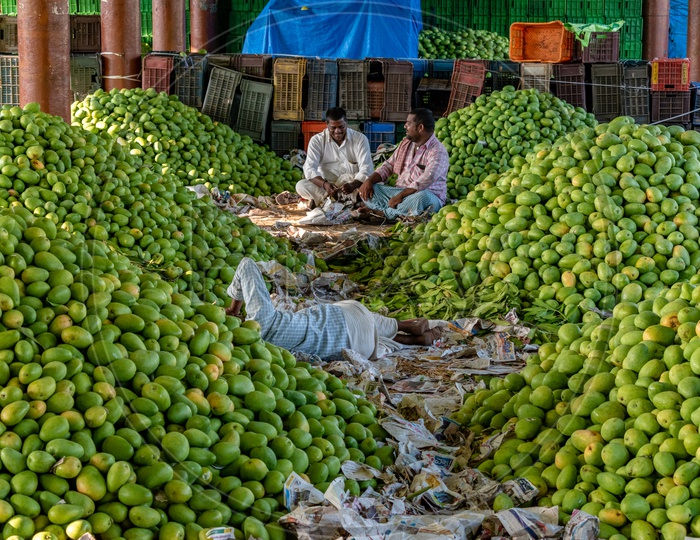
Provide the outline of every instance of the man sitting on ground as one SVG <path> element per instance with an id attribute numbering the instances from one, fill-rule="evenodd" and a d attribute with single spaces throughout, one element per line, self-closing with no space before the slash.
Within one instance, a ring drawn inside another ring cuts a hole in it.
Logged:
<path id="1" fill-rule="evenodd" d="M 419 108 L 411 111 L 405 124 L 406 138 L 401 142 L 392 156 L 359 186 L 359 194 L 366 206 L 359 209 L 359 218 L 368 221 L 393 221 L 402 216 L 419 215 L 425 212 L 436 212 L 445 204 L 447 192 L 446 179 L 449 166 L 449 156 L 445 148 L 434 135 L 435 120 L 430 109 Z M 398 174 L 395 188 L 382 183 L 393 174 Z"/>
<path id="2" fill-rule="evenodd" d="M 233 301 L 226 313 L 239 317 L 244 303 L 247 317 L 258 322 L 262 339 L 287 350 L 314 354 L 324 359 L 341 359 L 342 349 L 350 349 L 370 359 L 376 358 L 381 339 L 388 339 L 407 345 L 430 345 L 440 334 L 440 328 L 430 329 L 427 319 L 400 321 L 373 313 L 360 303 L 352 300 L 317 305 L 294 312 L 276 310 L 272 303 L 260 270 L 250 258 L 242 258 L 227 292 Z"/>
<path id="3" fill-rule="evenodd" d="M 307 200 L 309 209 L 322 206 L 327 198 L 335 199 L 340 193 L 348 195 L 355 191 L 372 172 L 373 166 L 368 139 L 365 135 L 348 127 L 345 111 L 339 107 L 332 107 L 326 113 L 326 129 L 310 139 L 307 151 L 307 156 L 303 169 L 305 178 L 296 184 L 296 191 L 303 199 Z"/>

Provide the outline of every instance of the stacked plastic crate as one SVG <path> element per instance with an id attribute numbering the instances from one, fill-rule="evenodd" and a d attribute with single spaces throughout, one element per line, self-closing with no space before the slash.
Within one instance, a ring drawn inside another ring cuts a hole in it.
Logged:
<path id="1" fill-rule="evenodd" d="M 590 37 L 588 46 L 582 49 L 582 60 L 590 69 L 590 110 L 595 115 L 597 120 L 603 122 L 610 121 L 623 113 L 621 89 L 623 78 L 622 66 L 619 64 L 620 36 L 618 32 L 593 32 Z"/>
<path id="2" fill-rule="evenodd" d="M 691 98 L 689 73 L 690 69 L 690 59 L 654 59 L 651 63 L 651 121 L 672 125 L 682 125 L 687 127 L 692 123 L 690 111 L 690 104 Z"/>
<path id="3" fill-rule="evenodd" d="M 241 53 L 247 31 L 265 6 L 266 2 L 262 0 L 230 0 L 230 4 L 225 1 L 219 1 L 219 11 L 221 14 L 221 19 L 228 22 L 228 26 L 224 29 L 222 29 L 225 33 L 225 49 L 227 53 Z"/>

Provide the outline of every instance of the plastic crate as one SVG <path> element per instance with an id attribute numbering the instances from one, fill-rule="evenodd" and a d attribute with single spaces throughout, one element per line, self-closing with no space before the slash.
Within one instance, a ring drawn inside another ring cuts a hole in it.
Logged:
<path id="1" fill-rule="evenodd" d="M 242 54 L 233 54 L 231 57 L 231 63 L 230 67 L 236 71 L 251 76 L 269 79 L 271 75 L 272 58 L 268 55 Z"/>
<path id="2" fill-rule="evenodd" d="M 395 143 L 398 144 L 404 139 L 406 135 L 405 122 L 396 122 L 395 125 Z"/>
<path id="3" fill-rule="evenodd" d="M 484 80 L 489 61 L 466 59 L 459 59 L 455 61 L 453 73 L 451 79 L 452 82 L 459 80 L 461 75 L 467 75 L 472 76 L 476 84 L 476 80 Z"/>
<path id="4" fill-rule="evenodd" d="M 619 32 L 593 32 L 590 37 L 589 45 L 582 50 L 582 61 L 585 63 L 611 63 L 618 62 L 620 50 L 620 36 Z"/>
<path id="5" fill-rule="evenodd" d="M 274 60 L 273 71 L 274 89 L 273 120 L 281 120 L 302 121 L 304 118 L 304 112 L 302 106 L 303 83 L 306 67 L 306 60 L 301 58 L 278 58 Z"/>
<path id="6" fill-rule="evenodd" d="M 561 20 L 545 23 L 513 23 L 510 28 L 510 57 L 513 61 L 525 63 L 529 62 L 560 63 L 571 61 L 574 47 L 574 35 L 565 29 Z"/>
<path id="7" fill-rule="evenodd" d="M 369 141 L 371 152 L 375 152 L 380 144 L 395 144 L 395 127 L 393 123 L 377 122 L 365 122 L 362 128 Z"/>
<path id="8" fill-rule="evenodd" d="M 641 124 L 648 123 L 650 118 L 649 73 L 649 64 L 645 61 L 622 62 L 623 81 L 622 94 L 622 114 L 634 118 L 636 123 Z"/>
<path id="9" fill-rule="evenodd" d="M 0 0 L 0 13 L 5 14 L 17 14 L 17 0 Z"/>
<path id="10" fill-rule="evenodd" d="M 565 20 L 568 14 L 567 9 L 567 0 L 546 0 L 547 16 L 552 19 L 557 20 Z"/>
<path id="11" fill-rule="evenodd" d="M 308 88 L 307 95 L 307 103 L 304 116 L 308 120 L 324 120 L 326 111 L 330 108 L 337 106 L 338 92 L 338 66 L 336 60 L 314 59 L 309 59 L 307 63 Z"/>
<path id="12" fill-rule="evenodd" d="M 415 94 L 414 103 L 415 107 L 422 107 L 430 109 L 436 118 L 443 116 L 449 105 L 452 88 L 450 81 L 443 79 L 438 79 L 424 78 L 420 83 Z"/>
<path id="13" fill-rule="evenodd" d="M 70 87 L 75 100 L 79 100 L 101 88 L 101 56 L 97 54 L 83 54 L 81 55 L 71 55 L 70 62 Z"/>
<path id="14" fill-rule="evenodd" d="M 232 55 L 226 54 L 207 54 L 207 64 L 210 74 L 214 66 L 215 67 L 219 67 L 227 69 L 233 69 L 232 62 Z"/>
<path id="15" fill-rule="evenodd" d="M 152 39 L 152 34 L 153 30 L 152 25 L 152 12 L 141 12 L 141 32 L 142 38 L 146 37 Z"/>
<path id="16" fill-rule="evenodd" d="M 698 91 L 700 88 L 700 82 L 691 82 L 691 110 L 696 111 L 691 114 L 691 120 L 694 128 L 700 127 L 700 111 L 696 110 L 699 108 Z"/>
<path id="17" fill-rule="evenodd" d="M 301 131 L 303 135 L 304 141 L 304 152 L 308 149 L 309 142 L 313 136 L 324 131 L 327 126 L 326 122 L 320 121 L 305 121 L 301 123 Z"/>
<path id="18" fill-rule="evenodd" d="M 691 91 L 679 92 L 651 92 L 651 121 L 654 123 L 661 123 L 669 125 L 687 125 L 691 123 L 690 104 Z"/>
<path id="19" fill-rule="evenodd" d="M 204 78 L 206 71 L 207 60 L 205 55 L 192 55 L 178 58 L 174 65 L 174 75 L 173 92 L 185 105 L 199 109 L 202 107 L 204 95 Z"/>
<path id="20" fill-rule="evenodd" d="M 369 114 L 369 118 L 377 120 L 381 119 L 382 110 L 384 103 L 384 95 L 385 81 L 367 81 L 367 99 Z"/>
<path id="21" fill-rule="evenodd" d="M 530 63 L 521 63 L 521 85 L 522 89 L 527 89 L 534 88 L 541 92 L 550 92 L 550 81 L 552 77 L 552 65 L 548 64 Z"/>
<path id="22" fill-rule="evenodd" d="M 19 106 L 20 102 L 19 87 L 20 89 L 19 76 L 19 57 L 15 55 L 0 55 L 0 105 L 4 105 Z"/>
<path id="23" fill-rule="evenodd" d="M 527 9 L 528 3 L 521 0 L 509 0 L 508 5 L 508 13 L 509 17 L 513 20 L 521 21 L 527 19 Z"/>
<path id="24" fill-rule="evenodd" d="M 621 47 L 621 51 L 620 55 L 622 60 L 638 60 L 642 59 L 643 53 L 643 47 L 641 42 L 635 43 L 625 44 Z"/>
<path id="25" fill-rule="evenodd" d="M 0 16 L 0 52 L 5 53 L 18 53 L 18 25 L 16 16 Z"/>
<path id="26" fill-rule="evenodd" d="M 573 106 L 586 108 L 585 66 L 582 64 L 558 64 L 554 66 L 554 85 L 555 95 Z"/>
<path id="27" fill-rule="evenodd" d="M 661 59 L 655 58 L 651 63 L 652 68 L 651 75 L 651 91 L 680 92 L 689 90 L 690 86 L 689 71 L 690 63 L 690 59 Z"/>
<path id="28" fill-rule="evenodd" d="M 214 120 L 227 124 L 231 124 L 231 114 L 235 96 L 242 79 L 242 75 L 238 72 L 214 65 L 211 70 L 209 81 L 202 107 L 202 113 L 207 115 Z"/>
<path id="29" fill-rule="evenodd" d="M 101 0 L 77 0 L 77 6 L 76 13 L 81 14 L 99 14 L 101 11 Z"/>
<path id="30" fill-rule="evenodd" d="M 509 29 L 510 23 L 508 17 L 501 17 L 495 16 L 490 18 L 489 29 L 490 31 L 506 37 L 509 35 Z"/>
<path id="31" fill-rule="evenodd" d="M 149 54 L 144 57 L 142 71 L 142 89 L 154 88 L 158 92 L 165 92 L 170 94 L 172 87 L 175 55 L 163 55 Z"/>
<path id="32" fill-rule="evenodd" d="M 381 120 L 387 122 L 405 121 L 412 108 L 411 101 L 413 82 L 413 64 L 406 61 L 395 61 L 391 60 L 384 63 L 384 101 L 381 113 Z"/>
<path id="33" fill-rule="evenodd" d="M 527 21 L 531 21 L 534 22 L 536 18 L 540 18 L 547 19 L 548 15 L 547 2 L 540 0 L 525 0 L 527 12 Z"/>
<path id="34" fill-rule="evenodd" d="M 244 79 L 241 83 L 241 99 L 235 126 L 235 130 L 242 135 L 247 135 L 257 141 L 263 141 L 265 137 L 266 126 L 273 93 L 273 85 Z"/>
<path id="35" fill-rule="evenodd" d="M 301 133 L 301 123 L 290 121 L 273 121 L 271 124 L 271 150 L 281 157 L 293 150 L 299 147 L 299 137 Z"/>
<path id="36" fill-rule="evenodd" d="M 338 60 L 339 80 L 339 106 L 343 107 L 346 112 L 346 116 L 348 120 L 362 120 L 368 118 L 367 87 L 367 77 L 369 69 L 369 63 L 363 60 Z"/>
<path id="37" fill-rule="evenodd" d="M 608 16 L 606 13 L 606 7 L 605 3 L 611 0 L 583 0 L 585 16 L 591 18 Z"/>
<path id="38" fill-rule="evenodd" d="M 640 17 L 638 18 L 642 18 L 643 0 L 620 0 L 622 4 L 622 14 L 627 18 Z"/>
<path id="39" fill-rule="evenodd" d="M 428 77 L 435 79 L 451 79 L 454 68 L 455 60 L 451 60 L 429 60 L 428 69 Z"/>
<path id="40" fill-rule="evenodd" d="M 145 12 L 152 12 L 152 0 L 140 0 L 140 10 L 142 13 Z"/>
<path id="41" fill-rule="evenodd" d="M 452 90 L 450 96 L 450 100 L 445 115 L 461 109 L 470 105 L 483 91 L 484 80 L 470 73 L 461 73 L 451 82 Z"/>
<path id="42" fill-rule="evenodd" d="M 520 74 L 520 66 L 517 62 L 497 61 L 491 61 L 489 67 L 491 75 L 491 83 L 490 90 L 494 92 L 502 90 L 506 86 L 512 86 L 517 89 L 519 88 L 521 79 Z"/>
<path id="43" fill-rule="evenodd" d="M 621 40 L 621 46 L 636 44 L 641 44 L 643 37 L 643 32 L 644 20 L 640 17 L 629 18 L 629 17 L 625 19 L 625 23 L 620 30 Z"/>
<path id="44" fill-rule="evenodd" d="M 622 66 L 619 64 L 595 64 L 591 66 L 591 83 L 592 104 L 591 111 L 599 122 L 609 121 L 620 115 L 622 111 L 621 106 L 621 99 L 620 88 L 622 85 Z"/>
<path id="45" fill-rule="evenodd" d="M 423 59 L 397 59 L 403 61 L 407 61 L 411 63 L 413 68 L 413 81 L 412 92 L 415 92 L 422 78 L 428 75 L 428 70 L 429 60 Z"/>
<path id="46" fill-rule="evenodd" d="M 101 17 L 98 15 L 74 15 L 70 17 L 71 38 L 71 42 L 70 46 L 71 52 L 101 52 Z"/>

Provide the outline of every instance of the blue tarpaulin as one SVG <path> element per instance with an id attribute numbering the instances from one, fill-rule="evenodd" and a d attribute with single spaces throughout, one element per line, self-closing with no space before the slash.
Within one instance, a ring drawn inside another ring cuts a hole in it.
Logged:
<path id="1" fill-rule="evenodd" d="M 687 43 L 687 29 L 688 7 L 688 0 L 671 0 L 670 4 L 669 29 L 669 45 L 668 58 L 685 58 L 687 55 L 686 51 Z"/>
<path id="2" fill-rule="evenodd" d="M 370 57 L 393 58 L 418 58 L 418 36 L 422 26 L 421 5 L 419 0 L 352 0 L 348 1 L 310 0 L 271 0 L 254 22 L 247 33 L 242 53 L 252 54 L 290 55 L 331 58 L 363 59 Z"/>

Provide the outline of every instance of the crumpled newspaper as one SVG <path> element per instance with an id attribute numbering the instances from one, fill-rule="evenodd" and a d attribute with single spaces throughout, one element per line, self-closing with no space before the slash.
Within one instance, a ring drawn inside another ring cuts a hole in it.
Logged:
<path id="1" fill-rule="evenodd" d="M 327 198 L 322 207 L 318 207 L 308 212 L 305 217 L 297 222 L 302 225 L 335 225 L 345 223 L 352 220 L 351 211 L 352 201 L 343 202 L 339 201 L 334 201 L 329 198 Z"/>
<path id="2" fill-rule="evenodd" d="M 535 507 L 527 509 L 513 508 L 499 512 L 484 521 L 482 533 L 480 537 L 485 540 L 505 536 L 514 540 L 527 540 L 548 539 L 560 536 L 563 529 L 558 523 L 558 507 L 543 508 Z"/>

